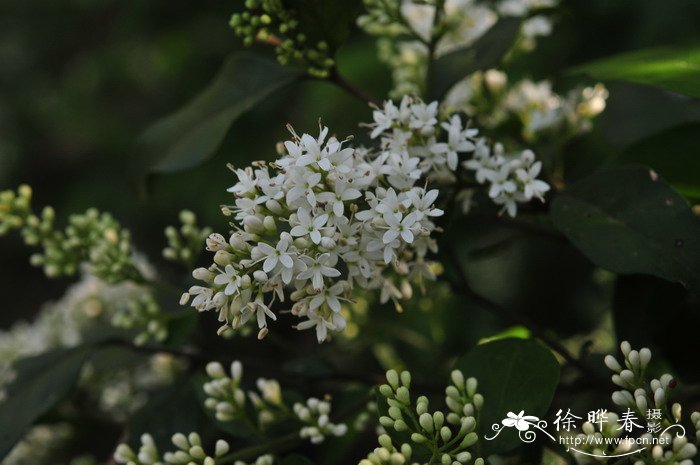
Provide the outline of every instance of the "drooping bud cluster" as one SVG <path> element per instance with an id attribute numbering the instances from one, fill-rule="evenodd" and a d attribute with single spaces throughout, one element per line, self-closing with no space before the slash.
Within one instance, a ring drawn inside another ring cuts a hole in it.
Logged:
<path id="1" fill-rule="evenodd" d="M 379 392 L 386 400 L 388 407 L 387 414 L 380 417 L 380 424 L 389 431 L 408 432 L 414 445 L 421 445 L 433 454 L 438 451 L 437 461 L 445 465 L 457 465 L 469 463 L 479 465 L 484 463 L 483 458 L 475 458 L 470 448 L 476 444 L 478 437 L 476 430 L 478 417 L 484 401 L 483 396 L 477 393 L 477 381 L 473 378 L 465 379 L 462 371 L 454 370 L 451 375 L 452 384 L 447 387 L 445 401 L 448 410 L 429 412 L 429 400 L 424 396 L 420 396 L 413 402 L 410 391 L 411 375 L 406 371 L 399 373 L 390 369 L 387 373 L 387 383 L 379 386 Z M 393 447 L 390 435 L 382 435 L 380 439 L 380 447 L 362 461 L 361 465 L 372 465 L 400 463 L 413 463 L 413 446 L 405 444 L 399 447 Z"/>
<path id="2" fill-rule="evenodd" d="M 256 383 L 258 392 L 250 391 L 246 394 L 241 385 L 243 368 L 239 360 L 231 364 L 230 377 L 219 362 L 212 362 L 207 365 L 206 370 L 210 380 L 202 386 L 208 397 L 205 401 L 205 407 L 214 411 L 217 419 L 221 421 L 229 421 L 237 419 L 243 419 L 252 424 L 256 424 L 260 430 L 264 430 L 273 424 L 294 418 L 300 426 L 300 437 L 307 438 L 314 444 L 322 443 L 326 436 L 343 436 L 347 431 L 347 425 L 331 423 L 330 418 L 331 405 L 329 401 L 311 397 L 304 403 L 295 403 L 291 409 L 284 402 L 280 385 L 276 380 L 259 378 Z M 250 418 L 250 409 L 246 407 L 248 401 L 253 408 L 256 418 Z"/>
<path id="3" fill-rule="evenodd" d="M 125 280 L 139 281 L 143 279 L 139 271 L 134 264 L 129 232 L 121 227 L 109 214 L 90 209 L 83 214 L 76 214 L 69 217 L 67 227 L 62 231 L 56 228 L 54 210 L 50 207 L 45 207 L 39 216 L 34 214 L 31 207 L 32 190 L 29 186 L 23 185 L 18 188 L 17 193 L 6 191 L 0 193 L 0 236 L 14 229 L 19 229 L 27 245 L 42 248 L 42 252 L 33 255 L 30 260 L 33 265 L 42 267 L 47 276 L 54 277 L 74 275 L 83 263 L 87 263 L 93 273 L 108 282 L 113 283 Z"/>
<path id="4" fill-rule="evenodd" d="M 281 0 L 245 0 L 246 11 L 234 14 L 229 23 L 238 36 L 242 37 L 245 45 L 249 46 L 257 42 L 263 42 L 274 46 L 278 60 L 282 65 L 295 64 L 302 65 L 311 76 L 326 78 L 336 63 L 330 53 L 328 42 L 322 40 L 315 43 L 308 38 L 305 32 L 300 30 L 296 12 L 284 6 Z"/>
<path id="5" fill-rule="evenodd" d="M 197 219 L 195 214 L 188 210 L 182 210 L 179 215 L 180 222 L 182 223 L 179 229 L 172 226 L 165 227 L 165 235 L 168 242 L 168 246 L 162 250 L 163 257 L 171 261 L 181 263 L 187 268 L 191 268 L 201 253 L 202 246 L 207 238 L 212 232 L 210 228 L 206 227 L 200 228 L 197 224 Z"/>
<path id="6" fill-rule="evenodd" d="M 186 436 L 181 433 L 174 434 L 171 440 L 177 450 L 163 453 L 162 458 L 150 433 L 141 436 L 141 445 L 137 454 L 127 444 L 120 444 L 115 451 L 114 458 L 116 463 L 130 465 L 216 465 L 216 460 L 226 455 L 231 447 L 225 440 L 217 440 L 213 455 L 207 454 L 203 448 L 199 434 L 193 432 Z"/>
<path id="7" fill-rule="evenodd" d="M 272 304 L 292 299 L 291 314 L 304 320 L 295 326 L 299 329 L 315 328 L 318 342 L 326 341 L 330 332 L 344 329 L 346 322 L 341 313 L 341 302 L 350 300 L 355 287 L 380 290 L 382 303 L 392 299 L 399 308 L 399 299 L 412 295 L 411 284 L 435 278 L 427 253 L 438 250 L 432 233 L 437 229 L 433 219 L 444 212 L 434 206 L 439 191 L 423 188 L 425 179 L 453 181 L 462 156 L 472 153 L 486 161 L 477 170 L 476 178 L 491 185 L 490 196 L 511 214 L 515 215 L 516 203 L 542 197 L 549 185 L 537 179 L 540 165 L 529 151 L 517 159 L 499 154 L 492 156 L 482 149 L 485 143 L 476 137 L 478 131 L 465 127 L 457 115 L 444 122 L 437 117 L 437 102 L 428 104 L 405 97 L 398 107 L 389 101 L 374 111 L 371 136 L 380 139 L 380 145 L 373 149 L 350 147 L 347 142 L 328 136 L 328 128 L 321 127 L 319 136 L 293 134 L 293 139 L 285 142 L 283 155 L 273 163 L 257 162 L 252 167 L 233 170 L 239 181 L 228 190 L 234 195 L 234 203 L 223 208 L 224 214 L 234 217 L 234 231 L 227 237 L 215 233 L 207 239 L 207 249 L 214 253 L 214 263 L 208 268 L 194 269 L 193 276 L 205 284 L 191 287 L 181 300 L 202 311 L 215 310 L 223 324 L 220 331 L 240 328 L 250 321 L 257 323 L 260 339 L 268 333 L 268 320 L 277 320 Z"/>

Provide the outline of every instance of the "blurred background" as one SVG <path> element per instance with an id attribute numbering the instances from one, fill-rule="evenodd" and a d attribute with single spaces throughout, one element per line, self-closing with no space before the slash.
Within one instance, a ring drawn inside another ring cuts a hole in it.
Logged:
<path id="1" fill-rule="evenodd" d="M 242 8 L 241 2 L 166 0 L 131 2 L 113 0 L 0 0 L 0 191 L 26 182 L 35 188 L 35 206 L 54 205 L 60 218 L 93 206 L 109 212 L 131 230 L 137 247 L 158 262 L 163 243 L 163 226 L 176 223 L 177 213 L 187 207 L 200 215 L 201 222 L 221 231 L 227 227 L 218 206 L 227 200 L 225 189 L 234 181 L 225 163 L 243 165 L 255 159 L 274 157 L 276 142 L 286 137 L 285 123 L 292 123 L 298 130 L 313 132 L 319 117 L 340 136 L 355 134 L 361 138 L 365 131 L 355 123 L 371 119 L 367 107 L 328 84 L 308 81 L 273 95 L 265 104 L 244 115 L 233 126 L 215 157 L 189 171 L 150 178 L 145 194 L 138 189 L 130 168 L 138 156 L 133 144 L 148 125 L 185 104 L 213 78 L 227 54 L 242 47 L 227 24 L 231 13 Z M 538 79 L 553 76 L 559 85 L 567 86 L 567 79 L 556 80 L 567 67 L 618 52 L 700 39 L 700 3 L 695 0 L 569 0 L 562 3 L 552 36 L 542 39 L 536 51 L 511 66 L 513 73 Z M 19 319 L 30 319 L 45 301 L 60 297 L 68 280 L 47 280 L 40 269 L 29 266 L 30 251 L 13 235 L 0 241 L 0 293 L 6 298 L 0 317 L 0 327 L 6 328 Z M 616 92 L 613 86 L 608 109 L 586 141 L 574 141 L 569 151 L 576 162 L 570 176 L 577 177 L 604 162 L 615 149 L 615 135 L 622 116 L 614 111 L 623 99 L 635 99 L 635 93 Z M 375 59 L 374 41 L 355 31 L 350 41 L 339 51 L 339 67 L 348 77 L 381 99 L 390 87 L 390 73 Z M 654 161 L 665 176 L 693 176 L 693 169 L 676 169 L 656 151 Z M 696 135 L 697 123 L 689 122 L 674 130 Z M 693 140 L 684 150 L 697 148 Z"/>

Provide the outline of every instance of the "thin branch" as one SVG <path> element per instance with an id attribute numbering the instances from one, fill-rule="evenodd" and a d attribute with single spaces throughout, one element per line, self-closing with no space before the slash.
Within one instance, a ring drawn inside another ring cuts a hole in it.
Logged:
<path id="1" fill-rule="evenodd" d="M 448 244 L 447 256 L 458 275 L 458 281 L 448 281 L 454 292 L 478 305 L 496 316 L 502 320 L 509 323 L 526 327 L 532 335 L 540 339 L 563 358 L 568 363 L 574 367 L 582 374 L 600 382 L 604 381 L 598 374 L 576 357 L 565 347 L 557 340 L 552 338 L 534 322 L 524 315 L 515 313 L 504 307 L 484 297 L 471 288 L 465 271 L 455 252 L 450 249 Z"/>
<path id="2" fill-rule="evenodd" d="M 335 68 L 334 68 L 327 79 L 328 82 L 332 83 L 345 91 L 349 94 L 369 105 L 379 105 L 381 103 L 364 90 L 348 80 Z"/>
<path id="3" fill-rule="evenodd" d="M 258 457 L 263 454 L 283 450 L 288 450 L 293 448 L 303 441 L 297 432 L 295 432 L 277 439 L 261 444 L 254 445 L 237 451 L 222 457 L 216 460 L 216 464 L 223 464 L 233 462 L 240 460 L 246 460 Z"/>

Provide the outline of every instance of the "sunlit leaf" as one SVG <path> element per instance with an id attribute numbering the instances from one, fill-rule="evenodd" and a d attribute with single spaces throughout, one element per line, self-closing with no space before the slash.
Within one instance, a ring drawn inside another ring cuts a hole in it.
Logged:
<path id="1" fill-rule="evenodd" d="M 575 73 L 585 73 L 597 79 L 608 80 L 624 80 L 642 84 L 658 86 L 679 93 L 695 97 L 700 97 L 700 44 L 682 46 L 656 48 L 634 51 L 608 57 L 578 66 L 571 71 Z"/>

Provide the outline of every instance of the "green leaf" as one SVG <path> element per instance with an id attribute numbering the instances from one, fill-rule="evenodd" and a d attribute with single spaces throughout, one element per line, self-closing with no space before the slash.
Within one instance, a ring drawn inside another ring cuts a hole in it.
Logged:
<path id="1" fill-rule="evenodd" d="M 151 434 L 157 444 L 161 447 L 167 447 L 171 444 L 170 437 L 177 432 L 182 432 L 186 434 L 192 431 L 196 431 L 203 435 L 207 434 L 210 423 L 200 407 L 195 385 L 190 376 L 174 380 L 173 384 L 153 393 L 146 404 L 130 418 L 128 428 L 130 441 L 133 446 L 137 447 L 140 436 L 145 433 Z"/>
<path id="2" fill-rule="evenodd" d="M 653 171 L 642 167 L 621 167 L 598 172 L 574 185 L 569 189 L 556 197 L 551 207 L 551 216 L 556 226 L 596 265 L 621 274 L 649 274 L 682 284 L 695 293 L 700 295 L 700 219 L 693 214 L 686 199 L 677 193 Z"/>
<path id="3" fill-rule="evenodd" d="M 661 87 L 671 91 L 695 97 L 700 97 L 700 44 L 682 46 L 654 48 L 634 51 L 608 57 L 572 68 L 572 73 L 583 73 L 595 78 L 605 80 L 622 80 Z"/>
<path id="4" fill-rule="evenodd" d="M 172 172 L 186 169 L 197 165 L 215 154 L 235 120 L 273 92 L 292 82 L 301 76 L 301 72 L 283 67 L 275 62 L 262 58 L 250 53 L 238 52 L 230 55 L 215 79 L 207 88 L 183 108 L 157 122 L 145 131 L 139 141 L 139 153 L 142 158 L 139 162 L 141 173 L 156 172 Z"/>
<path id="5" fill-rule="evenodd" d="M 700 352 L 700 340 L 697 336 L 697 330 L 700 326 L 700 297 L 689 292 L 680 285 L 651 276 L 640 275 L 618 276 L 615 284 L 614 305 L 614 325 L 618 341 L 629 340 L 633 347 L 651 347 L 656 361 L 666 360 L 682 380 L 688 383 L 700 383 L 700 372 L 695 364 L 687 364 L 687 354 Z"/>
<path id="6" fill-rule="evenodd" d="M 467 76 L 477 71 L 486 69 L 496 66 L 507 52 L 511 49 L 520 29 L 521 19 L 517 18 L 503 18 L 488 30 L 473 46 L 446 54 L 435 60 L 431 70 L 429 95 L 430 99 L 441 99 L 452 86 Z"/>
<path id="7" fill-rule="evenodd" d="M 15 367 L 17 378 L 8 388 L 8 398 L 0 404 L 0 458 L 5 457 L 16 443 L 20 440 L 27 429 L 40 417 L 52 408 L 67 395 L 76 382 L 90 350 L 90 346 L 81 346 L 76 348 L 59 350 L 20 360 Z"/>
<path id="8" fill-rule="evenodd" d="M 652 167 L 656 171 L 678 191 L 688 198 L 700 200 L 700 159 L 697 155 L 700 151 L 700 141 L 697 136 L 700 132 L 700 123 L 679 126 L 648 138 L 628 148 L 615 159 L 615 164 L 639 164 Z M 665 156 L 659 156 L 662 152 Z"/>
<path id="9" fill-rule="evenodd" d="M 546 414 L 559 381 L 560 366 L 553 354 L 538 342 L 531 339 L 502 339 L 479 345 L 455 363 L 455 368 L 461 370 L 466 377 L 475 377 L 478 381 L 478 390 L 484 397 L 484 404 L 479 421 L 479 429 L 483 456 L 506 452 L 522 444 L 516 432 L 504 429 L 493 441 L 485 440 L 484 436 L 493 436 L 492 424 L 500 424 L 510 411 L 516 413 L 524 410 L 526 415 L 533 415 L 541 418 Z"/>
<path id="10" fill-rule="evenodd" d="M 325 0 L 284 0 L 288 7 L 294 10 L 299 21 L 299 31 L 306 35 L 312 43 L 323 40 L 327 42 L 333 51 L 340 47 L 350 32 L 350 26 L 357 15 L 360 0 L 329 1 Z"/>
<path id="11" fill-rule="evenodd" d="M 600 123 L 607 138 L 615 147 L 626 147 L 659 133 L 681 125 L 700 122 L 700 101 L 687 96 L 678 94 L 659 88 L 624 82 L 616 82 L 609 87 L 610 95 L 606 108 L 601 117 Z M 669 154 L 669 158 L 676 158 L 679 154 Z"/>

